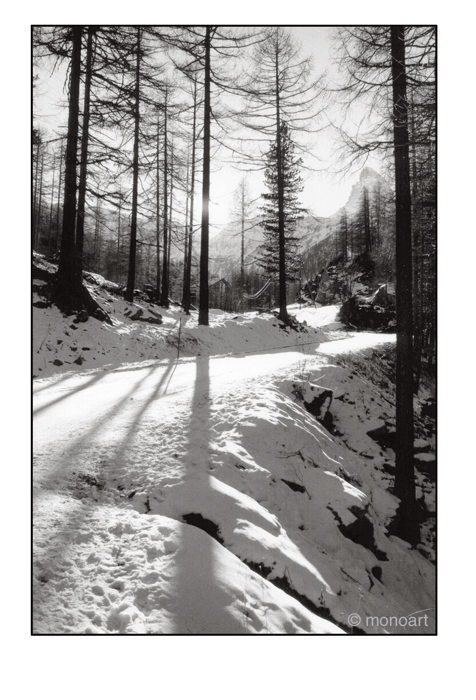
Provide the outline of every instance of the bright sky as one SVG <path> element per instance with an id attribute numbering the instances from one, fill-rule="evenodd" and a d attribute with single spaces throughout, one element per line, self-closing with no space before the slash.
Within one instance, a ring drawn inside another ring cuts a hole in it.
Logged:
<path id="1" fill-rule="evenodd" d="M 358 179 L 358 172 L 346 177 L 332 175 L 331 171 L 337 169 L 334 139 L 329 129 L 314 137 L 314 153 L 320 157 L 319 161 L 312 157 L 308 159 L 309 165 L 320 172 L 303 171 L 304 189 L 300 197 L 301 204 L 319 216 L 330 216 L 346 203 L 353 185 Z M 41 72 L 35 109 L 39 122 L 50 132 L 54 132 L 60 124 L 65 124 L 67 117 L 65 106 L 67 97 L 65 93 L 65 66 L 52 75 Z M 215 161 L 212 165 L 211 188 L 210 220 L 212 227 L 212 235 L 218 232 L 219 228 L 229 221 L 229 211 L 233 198 L 233 194 L 244 174 L 229 165 Z M 329 78 L 337 76 L 337 69 L 332 60 L 332 27 L 307 27 L 290 27 L 290 30 L 302 45 L 302 57 L 313 56 L 316 75 L 327 71 Z M 247 175 L 253 196 L 258 197 L 264 190 L 262 172 Z M 321 125 L 336 118 L 331 112 L 323 116 Z M 378 170 L 378 162 L 367 162 Z"/>
<path id="2" fill-rule="evenodd" d="M 320 133 L 315 138 L 316 143 L 314 151 L 321 161 L 311 157 L 308 162 L 311 167 L 320 171 L 303 170 L 302 175 L 304 182 L 304 190 L 300 196 L 301 204 L 319 216 L 331 216 L 348 201 L 352 186 L 358 180 L 359 174 L 355 173 L 346 176 L 331 174 L 340 166 L 336 159 L 334 138 L 330 129 Z M 326 72 L 329 79 L 337 79 L 338 69 L 332 59 L 333 47 L 332 37 L 333 27 L 302 26 L 304 27 L 288 27 L 292 33 L 302 46 L 302 58 L 312 56 L 316 75 Z M 212 175 L 210 216 L 213 223 L 219 226 L 228 222 L 228 213 L 233 197 L 233 193 L 244 173 L 235 171 L 231 168 L 223 166 L 219 173 Z M 253 194 L 258 197 L 264 190 L 262 172 L 248 175 Z M 328 113 L 322 117 L 322 126 L 327 121 L 334 122 L 336 114 Z M 368 159 L 367 165 L 379 171 L 378 160 Z"/>

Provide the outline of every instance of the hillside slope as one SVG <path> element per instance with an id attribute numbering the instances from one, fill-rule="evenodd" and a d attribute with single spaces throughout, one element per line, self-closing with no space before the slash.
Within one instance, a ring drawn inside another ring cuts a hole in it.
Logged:
<path id="1" fill-rule="evenodd" d="M 392 449 L 381 447 L 367 432 L 395 419 L 391 394 L 359 371 L 336 364 L 336 353 L 355 348 L 374 347 L 393 339 L 390 335 L 342 333 L 328 309 L 291 309 L 309 325 L 298 332 L 283 328 L 272 314 L 213 314 L 210 328 L 197 327 L 195 317 L 181 323 L 180 356 L 176 357 L 180 310 L 153 309 L 164 316 L 162 326 L 132 321 L 124 313 L 123 303 L 102 285 L 90 284 L 93 295 L 109 294 L 113 327 L 91 318 L 77 325 L 52 307 L 35 307 L 35 331 L 48 329 L 48 339 L 34 338 L 42 376 L 34 381 L 34 633 L 147 634 L 251 634 L 434 633 L 434 570 L 430 538 L 416 550 L 390 533 L 398 502 L 392 494 Z M 434 507 L 432 480 L 419 474 L 421 494 L 428 515 Z M 79 352 L 82 333 L 96 353 L 80 367 L 71 359 Z"/>

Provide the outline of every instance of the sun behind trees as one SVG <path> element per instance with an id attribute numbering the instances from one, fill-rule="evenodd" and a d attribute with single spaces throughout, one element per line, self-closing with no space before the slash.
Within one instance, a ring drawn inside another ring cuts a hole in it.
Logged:
<path id="1" fill-rule="evenodd" d="M 261 286 L 260 274 L 278 283 L 278 319 L 289 324 L 290 283 L 300 278 L 299 227 L 303 212 L 299 199 L 304 187 L 302 172 L 308 166 L 311 146 L 302 139 L 318 131 L 324 107 L 322 82 L 290 29 L 275 26 L 247 30 L 209 26 L 74 26 L 34 28 L 34 46 L 40 60 L 49 60 L 48 69 L 67 65 L 67 121 L 51 139 L 42 125 L 33 124 L 33 246 L 58 262 L 56 301 L 67 313 L 84 309 L 108 321 L 83 284 L 83 270 L 112 276 L 129 303 L 133 303 L 139 287 L 148 287 L 153 301 L 166 308 L 180 301 L 184 312 L 198 311 L 198 324 L 209 325 L 210 242 L 213 236 L 214 175 L 226 166 L 223 151 L 242 168 L 264 172 L 264 182 L 250 195 L 243 184 L 236 216 L 240 222 L 240 266 L 231 283 L 241 311 Z M 413 395 L 418 389 L 423 368 L 434 364 L 436 337 L 435 284 L 435 31 L 433 27 L 341 27 L 340 31 L 340 64 L 346 81 L 331 93 L 344 116 L 339 135 L 344 149 L 335 158 L 340 169 L 343 157 L 362 166 L 370 154 L 378 153 L 394 185 L 383 190 L 363 183 L 362 207 L 351 216 L 341 210 L 334 228 L 333 255 L 347 264 L 359 256 L 397 279 L 397 408 L 399 434 L 395 490 L 402 502 L 400 535 L 416 543 L 416 506 L 413 465 Z M 250 227 L 261 226 L 265 242 L 255 246 L 246 263 Z M 260 221 L 251 220 L 250 204 L 264 188 Z M 349 115 L 358 102 L 364 115 L 358 127 Z M 392 236 L 381 237 L 386 219 L 393 218 Z"/>

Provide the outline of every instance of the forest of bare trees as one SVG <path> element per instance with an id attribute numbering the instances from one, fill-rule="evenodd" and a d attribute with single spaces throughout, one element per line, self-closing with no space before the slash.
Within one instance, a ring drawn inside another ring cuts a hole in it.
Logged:
<path id="1" fill-rule="evenodd" d="M 379 153 L 386 185 L 363 183 L 359 207 L 352 212 L 342 209 L 334 224 L 330 256 L 344 268 L 357 259 L 377 272 L 377 278 L 396 282 L 397 310 L 397 419 L 396 492 L 402 501 L 400 533 L 409 541 L 416 541 L 413 463 L 413 396 L 419 385 L 422 367 L 434 367 L 436 342 L 436 175 L 435 76 L 436 28 L 424 26 L 338 27 L 334 38 L 342 79 L 335 84 L 316 73 L 290 32 L 282 27 L 252 28 L 72 25 L 33 27 L 32 248 L 58 264 L 56 302 L 67 312 L 83 309 L 102 315 L 83 284 L 83 271 L 96 272 L 122 286 L 125 299 L 132 303 L 137 290 L 146 286 L 162 308 L 178 302 L 186 313 L 198 309 L 198 324 L 208 326 L 210 302 L 210 176 L 227 157 L 243 169 L 267 172 L 259 198 L 242 179 L 230 217 L 237 222 L 240 253 L 228 279 L 230 309 L 242 310 L 265 283 L 272 280 L 279 319 L 288 324 L 291 282 L 304 284 L 303 269 L 315 273 L 322 263 L 311 247 L 308 259 L 300 260 L 294 229 L 302 213 L 299 200 L 301 161 L 308 137 L 326 127 L 336 135 L 336 161 L 340 169 L 364 166 L 370 154 Z M 63 71 L 68 85 L 64 124 L 50 133 L 34 115 L 39 71 Z M 248 239 L 261 226 L 265 238 L 252 264 L 247 259 Z M 341 110 L 341 124 L 325 118 L 331 102 Z M 355 108 L 363 115 L 357 129 L 351 115 Z"/>

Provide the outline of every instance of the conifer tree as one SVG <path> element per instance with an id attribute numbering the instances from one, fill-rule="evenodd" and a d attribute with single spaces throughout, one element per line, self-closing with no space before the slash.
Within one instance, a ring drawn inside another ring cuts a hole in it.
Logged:
<path id="1" fill-rule="evenodd" d="M 297 279 L 300 267 L 298 252 L 298 239 L 293 235 L 298 219 L 302 218 L 302 211 L 298 201 L 298 194 L 303 190 L 303 183 L 299 173 L 303 160 L 295 155 L 295 145 L 292 140 L 286 122 L 281 122 L 279 134 L 267 154 L 266 159 L 265 181 L 268 191 L 262 195 L 265 203 L 262 208 L 263 214 L 263 226 L 265 241 L 261 249 L 261 256 L 259 263 L 270 277 L 280 280 L 280 258 L 281 254 L 280 227 L 280 182 L 282 190 L 282 212 L 284 227 L 284 262 L 285 278 L 284 282 Z M 280 146 L 280 154 L 278 154 L 278 142 Z"/>
<path id="2" fill-rule="evenodd" d="M 276 151 L 277 171 L 281 171 L 282 146 L 280 137 L 283 121 L 291 133 L 311 131 L 316 129 L 317 119 L 320 110 L 316 108 L 316 99 L 319 93 L 320 81 L 312 79 L 312 62 L 310 58 L 302 59 L 300 45 L 295 42 L 290 32 L 282 27 L 270 27 L 265 33 L 263 41 L 259 43 L 252 57 L 252 72 L 246 90 L 249 102 L 248 109 L 243 118 L 243 123 L 264 136 L 271 136 L 276 141 Z M 286 264 L 285 259 L 286 237 L 284 217 L 285 195 L 279 176 L 276 185 L 276 193 L 278 209 L 279 265 L 279 319 L 286 323 L 288 319 L 286 292 Z"/>

